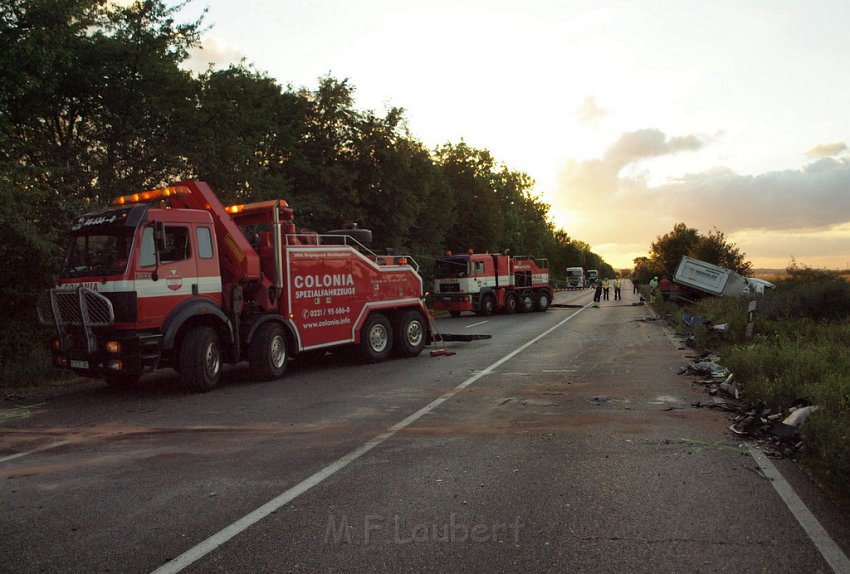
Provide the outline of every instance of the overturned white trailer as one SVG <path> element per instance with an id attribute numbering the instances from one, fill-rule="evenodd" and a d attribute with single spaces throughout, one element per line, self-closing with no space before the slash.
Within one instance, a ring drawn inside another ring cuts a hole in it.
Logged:
<path id="1" fill-rule="evenodd" d="M 716 296 L 737 296 L 749 294 L 749 289 L 747 279 L 733 271 L 719 266 L 686 256 L 684 255 L 677 268 L 673 279 L 675 283 L 708 294 Z"/>
<path id="2" fill-rule="evenodd" d="M 745 277 L 729 269 L 684 255 L 678 266 L 673 279 L 677 285 L 687 288 L 697 297 L 706 294 L 721 297 L 736 296 L 748 296 L 761 293 L 776 286 L 764 280 Z M 684 294 L 685 299 L 688 294 Z"/>

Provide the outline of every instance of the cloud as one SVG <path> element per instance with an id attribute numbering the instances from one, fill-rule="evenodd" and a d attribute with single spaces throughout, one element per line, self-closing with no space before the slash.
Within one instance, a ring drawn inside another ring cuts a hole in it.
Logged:
<path id="1" fill-rule="evenodd" d="M 698 136 L 692 134 L 680 137 L 667 138 L 664 133 L 656 129 L 645 129 L 622 134 L 618 141 L 607 150 L 603 159 L 615 167 L 621 168 L 629 164 L 640 160 L 667 155 L 683 151 L 694 151 L 699 149 L 704 145 Z"/>
<path id="2" fill-rule="evenodd" d="M 847 150 L 848 146 L 843 142 L 835 142 L 831 143 L 817 145 L 806 152 L 806 155 L 811 158 L 830 157 L 838 155 Z"/>
<path id="3" fill-rule="evenodd" d="M 645 129 L 624 134 L 598 159 L 566 162 L 559 175 L 557 193 L 547 199 L 553 204 L 553 213 L 567 213 L 575 224 L 566 230 L 573 236 L 594 245 L 604 245 L 609 254 L 620 244 L 623 255 L 637 243 L 644 243 L 646 251 L 657 236 L 669 231 L 676 222 L 683 222 L 704 232 L 717 228 L 728 235 L 750 231 L 760 234 L 782 232 L 784 249 L 796 238 L 813 246 L 827 246 L 827 242 L 811 240 L 811 234 L 850 224 L 850 158 L 825 157 L 796 169 L 769 172 L 757 175 L 741 175 L 725 167 L 687 174 L 662 185 L 649 185 L 650 177 L 643 161 L 686 151 L 698 151 L 707 141 L 695 135 L 668 137 L 660 130 Z M 847 232 L 840 235 L 846 242 Z"/>
<path id="4" fill-rule="evenodd" d="M 602 108 L 598 105 L 594 96 L 588 96 L 576 111 L 576 115 L 583 124 L 591 126 L 595 126 L 599 121 L 608 115 L 608 111 Z"/>
<path id="5" fill-rule="evenodd" d="M 245 59 L 245 55 L 234 47 L 229 45 L 213 36 L 207 35 L 202 40 L 202 46 L 189 49 L 189 59 L 181 66 L 195 74 L 200 74 L 206 72 L 211 65 L 219 69 L 238 64 Z"/>

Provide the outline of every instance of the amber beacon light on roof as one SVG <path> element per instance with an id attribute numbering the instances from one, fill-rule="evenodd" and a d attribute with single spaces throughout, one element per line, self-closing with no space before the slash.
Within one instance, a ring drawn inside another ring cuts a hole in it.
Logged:
<path id="1" fill-rule="evenodd" d="M 114 205 L 122 205 L 147 202 L 183 195 L 191 195 L 192 192 L 185 186 L 174 186 L 164 188 L 156 189 L 144 192 L 131 194 L 118 197 L 111 203 Z"/>

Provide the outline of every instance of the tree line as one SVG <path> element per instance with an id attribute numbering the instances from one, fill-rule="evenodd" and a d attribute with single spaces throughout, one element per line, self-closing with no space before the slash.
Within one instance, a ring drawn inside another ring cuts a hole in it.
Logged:
<path id="1" fill-rule="evenodd" d="M 355 108 L 355 88 L 347 79 L 320 78 L 316 89 L 288 87 L 245 63 L 194 75 L 182 68 L 190 49 L 199 44 L 204 21 L 177 22 L 177 14 L 183 5 L 168 7 L 160 0 L 145 0 L 123 7 L 101 0 L 6 0 L 0 7 L 0 189 L 0 257 L 6 264 L 7 280 L 0 284 L 0 311 L 16 313 L 31 308 L 36 295 L 51 284 L 60 264 L 62 234 L 75 215 L 104 205 L 119 195 L 153 188 L 185 178 L 209 181 L 225 204 L 282 198 L 295 208 L 298 226 L 322 232 L 353 222 L 373 230 L 376 245 L 412 252 L 427 272 L 432 258 L 447 249 L 505 252 L 548 258 L 554 277 L 561 277 L 567 265 L 613 271 L 589 246 L 550 223 L 548 205 L 532 192 L 534 180 L 496 160 L 487 150 L 474 148 L 461 141 L 428 149 L 409 131 L 403 108 L 390 108 L 380 113 Z"/>

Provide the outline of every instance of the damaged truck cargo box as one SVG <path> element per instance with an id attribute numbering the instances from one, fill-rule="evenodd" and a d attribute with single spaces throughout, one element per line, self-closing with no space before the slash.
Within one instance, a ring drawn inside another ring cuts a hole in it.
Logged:
<path id="1" fill-rule="evenodd" d="M 687 256 L 683 256 L 674 275 L 674 282 L 680 285 L 704 294 L 722 297 L 727 296 L 735 297 L 751 294 L 747 278 L 731 270 Z"/>

